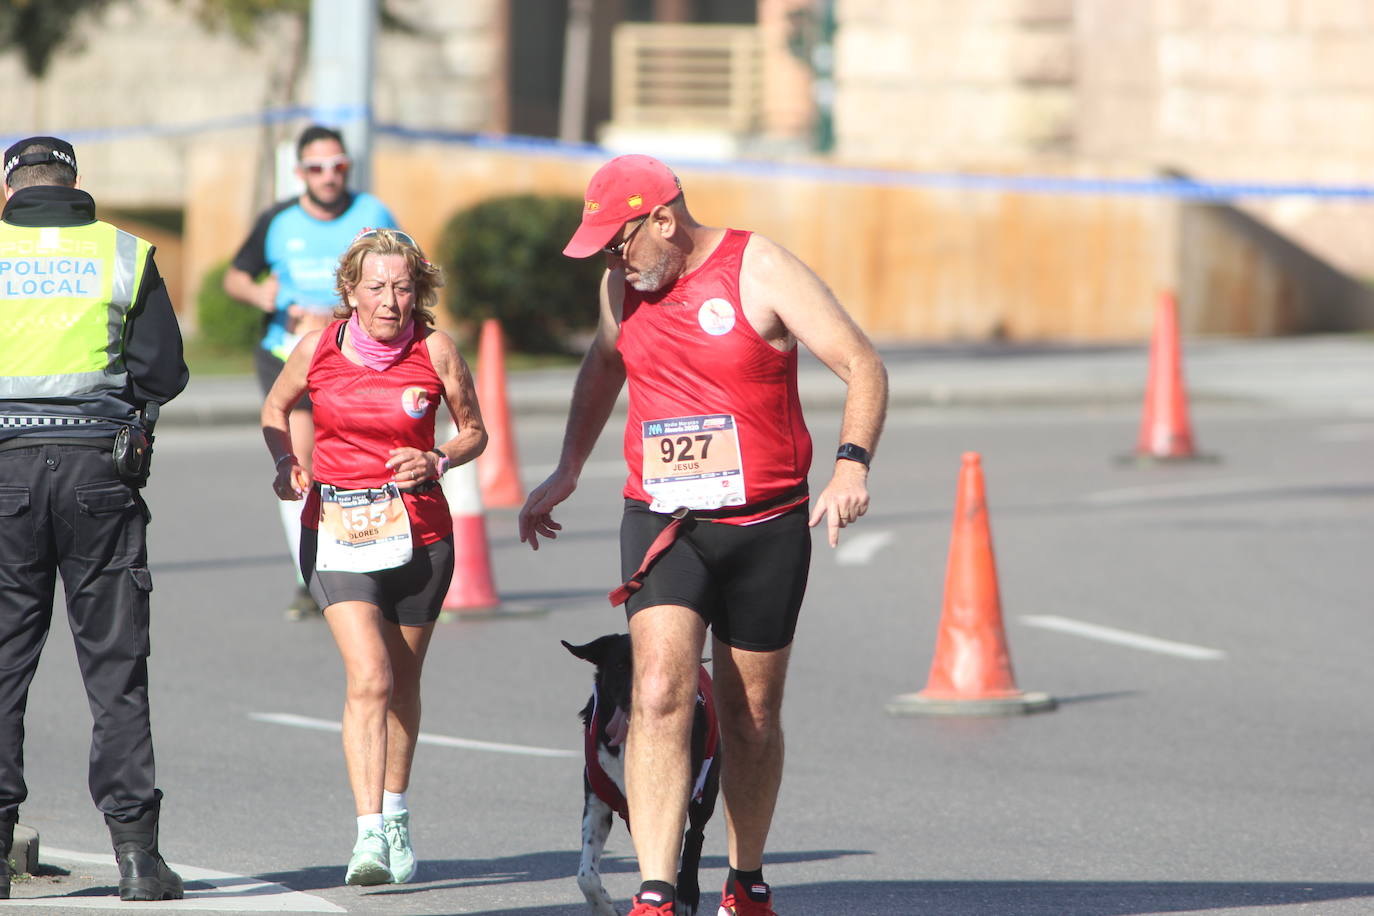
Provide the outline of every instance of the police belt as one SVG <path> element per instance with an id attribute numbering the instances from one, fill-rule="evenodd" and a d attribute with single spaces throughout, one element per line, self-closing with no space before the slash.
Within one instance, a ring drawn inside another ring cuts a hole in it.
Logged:
<path id="1" fill-rule="evenodd" d="M 61 437 L 21 435 L 0 441 L 0 451 L 5 451 L 22 448 L 45 446 L 82 446 L 112 450 L 115 442 L 114 436 L 100 437 Z"/>
<path id="2" fill-rule="evenodd" d="M 807 497 L 809 491 L 807 482 L 803 481 L 780 495 L 756 504 L 697 510 L 682 507 L 672 513 L 672 519 L 654 540 L 646 551 L 638 569 L 630 578 L 609 593 L 608 598 L 613 607 L 623 604 L 642 587 L 642 581 L 654 563 L 675 541 L 681 532 L 683 523 L 688 520 L 697 518 L 709 520 L 759 514 L 775 508 L 786 507 Z M 626 505 L 647 506 L 642 500 L 627 498 Z"/>
<path id="3" fill-rule="evenodd" d="M 93 437 L 20 435 L 0 441 L 0 452 L 19 449 L 47 446 L 96 448 L 111 454 L 115 474 L 125 483 L 140 489 L 146 483 L 151 460 L 152 438 L 142 426 L 124 426 L 112 436 Z"/>

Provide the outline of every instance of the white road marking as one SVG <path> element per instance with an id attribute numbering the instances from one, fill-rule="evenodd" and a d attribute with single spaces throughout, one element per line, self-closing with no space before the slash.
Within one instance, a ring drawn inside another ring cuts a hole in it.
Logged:
<path id="1" fill-rule="evenodd" d="M 116 894 L 101 897 L 54 894 L 36 897 L 12 897 L 3 906 L 33 906 L 73 908 L 105 908 L 132 912 L 137 908 L 215 911 L 254 912 L 344 913 L 345 909 L 322 898 L 292 890 L 282 885 L 251 877 L 180 864 L 168 863 L 187 883 L 208 884 L 209 888 L 187 887 L 185 899 L 141 905 L 121 901 Z M 43 846 L 40 853 L 42 860 L 107 866 L 112 884 L 118 880 L 113 857 L 109 852 L 96 854 Z"/>
<path id="2" fill-rule="evenodd" d="M 1082 498 L 1087 502 L 1101 504 L 1115 504 L 1149 502 L 1154 500 L 1175 499 L 1181 497 L 1202 496 L 1257 490 L 1274 485 L 1266 478 L 1233 478 L 1194 481 L 1178 483 L 1124 488 L 1094 492 Z"/>
<path id="3" fill-rule="evenodd" d="M 1316 432 L 1315 437 L 1318 441 L 1333 442 L 1353 442 L 1374 441 L 1374 424 L 1343 424 L 1321 427 Z"/>
<path id="4" fill-rule="evenodd" d="M 1221 650 L 1172 641 L 1052 615 L 1023 615 L 1019 619 L 1028 625 L 1168 655 L 1195 660 L 1217 660 L 1225 658 L 1226 653 Z"/>
<path id="5" fill-rule="evenodd" d="M 581 757 L 583 752 L 482 741 L 422 733 L 417 736 L 418 743 L 447 747 L 539 757 L 574 758 Z M 249 717 L 255 720 L 294 727 L 339 733 L 341 729 L 341 723 L 333 721 L 283 713 L 250 713 Z"/>
<path id="6" fill-rule="evenodd" d="M 841 565 L 866 565 L 871 562 L 876 553 L 891 542 L 896 535 L 890 531 L 880 531 L 851 534 L 846 531 L 841 533 L 841 540 L 835 552 L 835 561 Z"/>

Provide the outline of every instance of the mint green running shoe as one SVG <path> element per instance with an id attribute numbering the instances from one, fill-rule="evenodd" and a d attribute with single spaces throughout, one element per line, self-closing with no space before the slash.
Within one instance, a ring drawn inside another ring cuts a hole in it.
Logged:
<path id="1" fill-rule="evenodd" d="M 390 866 L 393 883 L 408 883 L 414 876 L 416 869 L 416 862 L 410 840 L 408 811 L 401 811 L 396 813 L 384 815 L 384 824 L 385 836 L 389 846 Z"/>
<path id="2" fill-rule="evenodd" d="M 374 830 L 366 830 L 359 838 L 353 849 L 345 878 L 345 885 L 377 885 L 393 882 L 389 854 L 389 846 L 385 835 Z"/>

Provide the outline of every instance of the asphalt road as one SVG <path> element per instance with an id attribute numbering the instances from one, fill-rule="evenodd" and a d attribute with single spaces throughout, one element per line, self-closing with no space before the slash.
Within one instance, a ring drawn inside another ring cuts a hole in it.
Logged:
<path id="1" fill-rule="evenodd" d="M 1370 647 L 1374 642 L 1374 419 L 1218 405 L 1193 411 L 1199 446 L 1220 462 L 1139 468 L 1112 462 L 1134 445 L 1137 413 L 1127 407 L 996 410 L 901 409 L 893 414 L 872 474 L 873 509 L 833 553 L 819 539 L 797 643 L 786 709 L 789 761 L 767 867 L 780 913 L 1098 916 L 1179 913 L 1341 916 L 1374 912 L 1374 811 Z M 615 436 L 607 435 L 561 517 L 566 534 L 534 555 L 516 540 L 512 510 L 487 516 L 497 585 L 512 609 L 541 612 L 442 625 L 425 671 L 425 733 L 410 794 L 420 871 L 415 884 L 377 889 L 339 887 L 355 827 L 335 724 L 342 704 L 341 667 L 325 626 L 281 619 L 292 581 L 269 488 L 270 465 L 253 428 L 165 429 L 150 486 L 154 596 L 153 700 L 160 783 L 166 793 L 162 849 L 192 879 L 182 908 L 257 911 L 575 915 L 586 912 L 576 885 L 581 787 L 577 713 L 590 687 L 591 669 L 559 646 L 624 628 L 603 595 L 615 582 L 619 479 Z M 924 687 L 936 638 L 960 453 L 983 454 L 1005 623 L 1019 686 L 1058 697 L 1057 711 L 1007 719 L 889 718 L 887 699 Z M 118 905 L 104 828 L 84 789 L 89 719 L 61 614 L 31 695 L 26 752 L 31 794 L 20 819 L 42 832 L 44 873 L 15 887 L 14 905 L 37 904 L 52 912 Z M 518 427 L 526 487 L 540 480 L 561 441 L 561 420 L 536 416 Z M 606 885 L 623 906 L 637 885 L 631 843 L 617 825 L 608 850 Z M 708 828 L 703 887 L 718 888 L 725 874 L 723 816 Z M 809 417 L 820 454 L 836 439 L 837 413 Z"/>

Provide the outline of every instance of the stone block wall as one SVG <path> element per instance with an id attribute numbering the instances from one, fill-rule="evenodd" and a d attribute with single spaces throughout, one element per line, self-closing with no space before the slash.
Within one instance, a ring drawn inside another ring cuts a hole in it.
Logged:
<path id="1" fill-rule="evenodd" d="M 1076 62 L 1072 0 L 976 0 L 953 4 L 938 0 L 840 0 L 837 38 L 837 151 L 846 160 L 921 167 L 1004 166 L 1024 161 L 1027 156 L 1059 154 L 1072 143 Z"/>
<path id="2" fill-rule="evenodd" d="M 82 20 L 76 45 L 57 54 L 42 82 L 28 77 L 16 52 L 0 55 L 0 81 L 6 86 L 6 104 L 0 110 L 0 136 L 115 129 L 110 136 L 77 143 L 84 186 L 102 202 L 115 205 L 180 207 L 184 204 L 191 148 L 205 141 L 208 135 L 179 133 L 167 128 L 256 113 L 309 99 L 309 60 L 300 60 L 299 23 L 284 16 L 260 31 L 250 46 L 225 33 L 207 31 L 191 14 L 193 4 L 164 0 L 131 0 L 111 5 L 100 15 Z M 420 28 L 414 33 L 382 32 L 376 54 L 374 108 L 378 121 L 462 131 L 493 130 L 502 127 L 501 84 L 504 79 L 505 0 L 409 0 L 395 9 Z M 278 140 L 294 137 L 299 123 L 264 132 L 246 151 L 257 159 Z M 159 136 L 121 136 L 123 128 L 157 124 L 165 129 Z M 259 174 L 243 190 L 258 201 L 269 195 Z"/>
<path id="3" fill-rule="evenodd" d="M 1374 1 L 1367 0 L 970 0 L 838 0 L 840 20 L 836 121 L 839 148 L 844 160 L 885 166 L 1113 176 L 1149 176 L 1173 169 L 1201 180 L 1368 185 L 1374 178 Z M 1369 202 L 1301 197 L 1237 200 L 1243 211 L 1351 274 L 1374 278 L 1374 239 Z"/>

